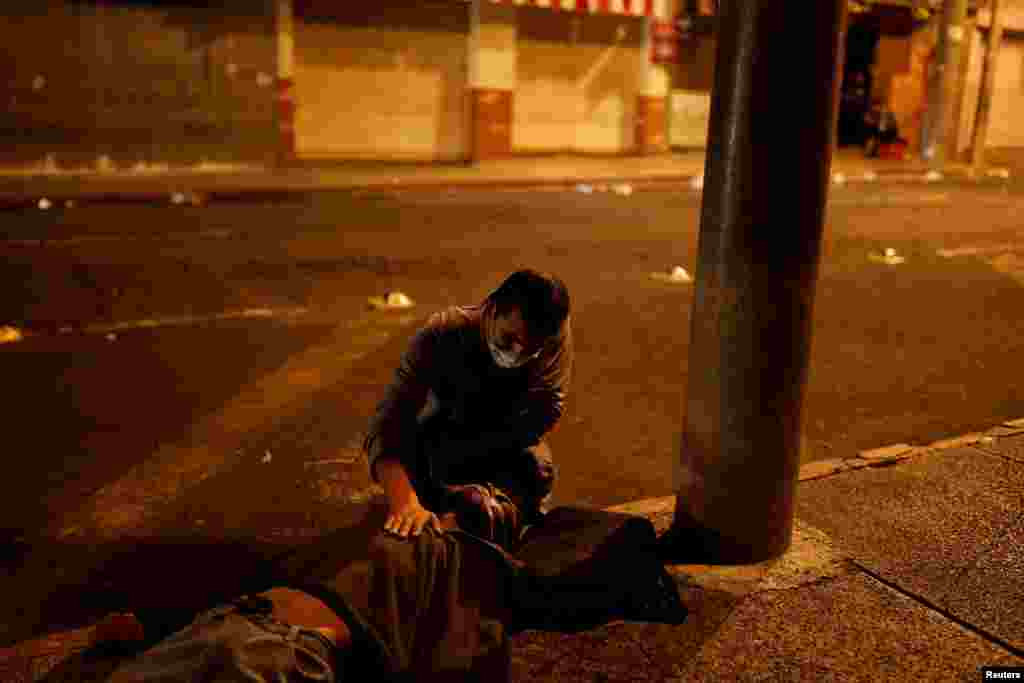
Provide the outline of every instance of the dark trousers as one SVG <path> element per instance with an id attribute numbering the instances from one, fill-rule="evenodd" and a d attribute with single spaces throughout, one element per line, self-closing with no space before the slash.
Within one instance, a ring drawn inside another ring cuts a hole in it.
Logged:
<path id="1" fill-rule="evenodd" d="M 336 675 L 335 648 L 322 636 L 313 630 L 290 625 L 273 617 L 273 602 L 264 596 L 254 596 L 210 609 L 197 616 L 191 624 L 169 636 L 131 660 L 123 662 L 107 681 L 111 683 L 137 683 L 143 681 L 167 683 L 185 683 L 199 681 L 233 681 L 257 683 L 276 683 L 280 681 L 317 681 L 321 683 L 333 683 L 340 678 Z"/>
<path id="2" fill-rule="evenodd" d="M 544 440 L 526 449 L 501 449 L 485 452 L 469 452 L 460 437 L 472 438 L 473 434 L 441 416 L 429 417 L 419 425 L 414 460 L 405 464 L 417 494 L 426 508 L 438 513 L 447 512 L 446 493 L 449 487 L 467 484 L 491 484 L 503 491 L 516 503 L 525 524 L 535 523 L 546 510 L 556 476 L 551 450 Z"/>

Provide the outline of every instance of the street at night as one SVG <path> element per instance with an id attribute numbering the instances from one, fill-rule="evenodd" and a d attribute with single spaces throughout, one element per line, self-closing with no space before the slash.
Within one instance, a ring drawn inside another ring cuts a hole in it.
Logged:
<path id="1" fill-rule="evenodd" d="M 307 0 L 52 0 L 12 4 L 0 14 L 6 52 L 0 56 L 0 360 L 5 488 L 0 538 L 0 683 L 182 683 L 289 680 L 496 683 L 974 680 L 1024 679 L 1024 222 L 1024 0 L 386 0 L 369 4 Z"/>
<path id="2" fill-rule="evenodd" d="M 551 439 L 559 472 L 554 503 L 604 506 L 672 494 L 686 386 L 693 284 L 655 280 L 650 273 L 680 266 L 695 275 L 700 193 L 683 186 L 641 187 L 634 192 L 431 190 L 389 193 L 310 193 L 263 203 L 224 202 L 198 206 L 103 204 L 5 212 L 3 317 L 25 331 L 25 340 L 0 347 L 7 386 L 5 448 L 9 478 L 7 537 L 28 543 L 81 527 L 108 537 L 155 525 L 220 530 L 317 526 L 341 502 L 367 496 L 369 480 L 359 443 L 408 340 L 428 314 L 446 305 L 478 302 L 509 272 L 525 266 L 548 269 L 563 276 L 572 292 L 577 355 L 567 412 Z M 980 430 L 1024 414 L 1024 393 L 1015 378 L 1024 348 L 1024 244 L 1017 218 L 1024 196 L 1006 186 L 863 184 L 832 188 L 816 297 L 801 462 L 856 456 L 858 451 L 902 443 L 917 445 Z M 366 299 L 390 290 L 405 291 L 417 305 L 397 313 L 370 310 Z M 906 260 L 885 264 L 886 248 Z M 784 222 L 762 229 L 784 232 Z"/>

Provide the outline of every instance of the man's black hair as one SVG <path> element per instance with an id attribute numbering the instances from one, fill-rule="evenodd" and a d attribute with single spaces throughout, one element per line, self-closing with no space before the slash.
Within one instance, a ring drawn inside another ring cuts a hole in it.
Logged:
<path id="1" fill-rule="evenodd" d="M 517 307 L 520 311 L 530 335 L 539 341 L 557 335 L 569 313 L 570 305 L 569 293 L 563 281 L 554 276 L 529 269 L 525 269 L 513 273 L 493 292 L 487 298 L 494 305 L 497 314 L 504 314 L 513 307 Z"/>

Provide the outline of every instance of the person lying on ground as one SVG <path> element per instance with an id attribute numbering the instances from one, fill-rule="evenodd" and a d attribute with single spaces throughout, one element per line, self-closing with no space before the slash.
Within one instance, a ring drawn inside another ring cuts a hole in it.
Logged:
<path id="1" fill-rule="evenodd" d="M 190 622 L 167 629 L 157 611 L 136 612 L 147 634 L 146 649 L 123 663 L 106 679 L 110 683 L 337 681 L 362 679 L 364 675 L 380 681 L 405 680 L 507 680 L 508 664 L 505 625 L 510 621 L 506 593 L 518 564 L 498 548 L 458 531 L 452 514 L 442 517 L 442 533 L 431 531 L 407 539 L 381 531 L 388 509 L 381 499 L 367 506 L 355 521 L 313 543 L 274 560 L 259 589 L 200 610 Z"/>
<path id="2" fill-rule="evenodd" d="M 546 508 L 557 473 L 546 437 L 563 414 L 573 357 L 569 292 L 559 278 L 528 269 L 514 272 L 479 305 L 452 307 L 434 314 L 412 339 L 370 425 L 364 445 L 374 480 L 382 485 L 392 507 L 384 528 L 401 536 L 420 533 L 425 527 L 439 528 L 438 514 L 457 509 L 463 529 L 509 548 L 526 525 L 536 523 Z"/>
<path id="3" fill-rule="evenodd" d="M 617 619 L 682 624 L 687 614 L 672 579 L 659 561 L 653 524 L 644 517 L 580 508 L 557 508 L 526 533 L 518 557 L 459 528 L 454 512 L 440 516 L 441 533 L 429 526 L 422 534 L 403 537 L 381 530 L 390 508 L 382 498 L 363 506 L 352 506 L 337 530 L 271 561 L 259 582 L 239 575 L 250 593 L 218 602 L 212 609 L 197 607 L 198 615 L 169 629 L 159 624 L 159 613 L 137 613 L 147 632 L 155 634 L 149 648 L 119 666 L 108 683 L 351 680 L 371 672 L 375 681 L 508 681 L 511 674 L 509 636 L 527 629 L 577 633 Z"/>

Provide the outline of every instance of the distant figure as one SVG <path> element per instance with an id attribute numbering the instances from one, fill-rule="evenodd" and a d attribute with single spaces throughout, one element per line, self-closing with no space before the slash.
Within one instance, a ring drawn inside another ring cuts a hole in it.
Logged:
<path id="1" fill-rule="evenodd" d="M 426 527 L 439 528 L 438 515 L 454 510 L 461 528 L 506 547 L 515 542 L 525 525 L 539 521 L 556 476 L 551 451 L 544 438 L 561 417 L 572 363 L 569 293 L 561 279 L 531 270 L 522 270 L 512 274 L 479 305 L 451 307 L 432 316 L 412 340 L 373 419 L 365 445 L 373 478 L 382 484 L 392 508 L 384 529 L 399 536 L 417 535 Z"/>
<path id="2" fill-rule="evenodd" d="M 852 71 L 847 73 L 842 82 L 839 118 L 837 131 L 840 145 L 852 145 L 859 146 L 864 143 L 865 135 L 865 116 L 869 108 L 869 99 L 870 86 L 864 71 Z"/>
<path id="3" fill-rule="evenodd" d="M 902 141 L 899 136 L 898 123 L 895 116 L 881 100 L 875 100 L 865 116 L 865 126 L 867 133 L 865 144 L 865 152 L 868 157 L 878 157 L 883 147 Z"/>

